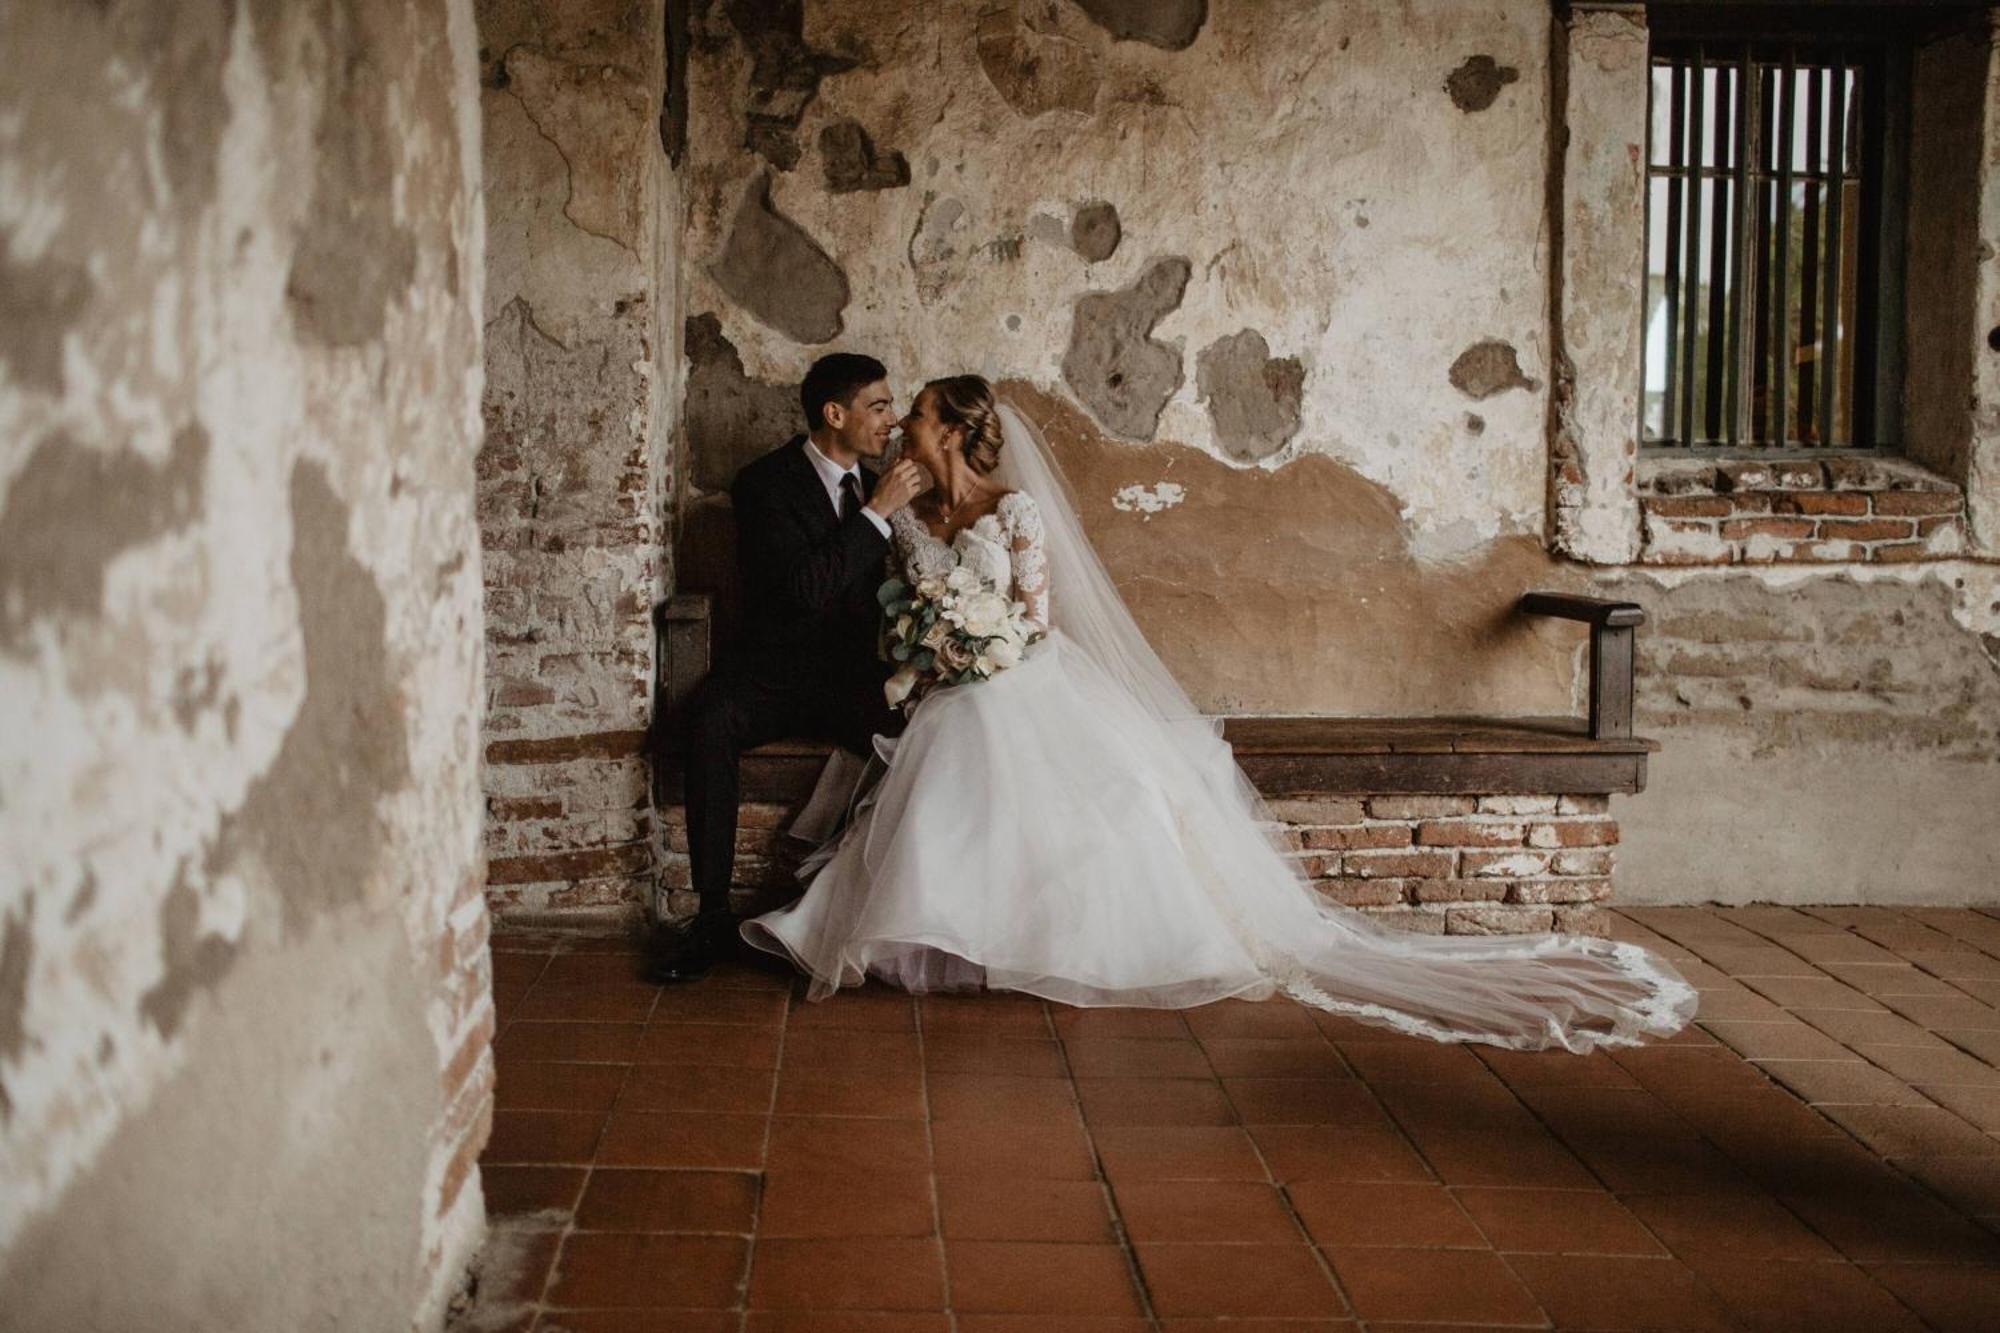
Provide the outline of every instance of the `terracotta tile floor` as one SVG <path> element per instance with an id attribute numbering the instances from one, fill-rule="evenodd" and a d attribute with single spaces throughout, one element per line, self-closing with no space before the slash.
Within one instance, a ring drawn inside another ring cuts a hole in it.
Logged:
<path id="1" fill-rule="evenodd" d="M 464 1331 L 843 1330 L 1267 1330 L 1497 1328 L 2000 1329 L 2000 909 L 1626 909 L 1616 933 L 1664 950 L 1704 992 L 1699 1023 L 1670 1044 L 1584 1057 L 1429 1044 L 1273 1001 L 1178 1013 L 1073 1010 L 1005 994 L 917 999 L 871 988 L 806 1005 L 786 973 L 740 964 L 684 988 L 643 985 L 629 941 L 511 933 L 494 937 L 499 1108 L 483 1171 L 493 1233 Z"/>

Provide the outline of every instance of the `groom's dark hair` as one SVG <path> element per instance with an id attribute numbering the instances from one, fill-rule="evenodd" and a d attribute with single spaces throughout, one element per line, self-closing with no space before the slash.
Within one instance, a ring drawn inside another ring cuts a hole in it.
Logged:
<path id="1" fill-rule="evenodd" d="M 887 368 L 876 359 L 865 355 L 846 353 L 832 353 L 818 359 L 808 369 L 801 386 L 800 397 L 809 432 L 825 425 L 823 409 L 826 404 L 835 402 L 850 407 L 856 394 L 864 386 L 887 379 Z"/>

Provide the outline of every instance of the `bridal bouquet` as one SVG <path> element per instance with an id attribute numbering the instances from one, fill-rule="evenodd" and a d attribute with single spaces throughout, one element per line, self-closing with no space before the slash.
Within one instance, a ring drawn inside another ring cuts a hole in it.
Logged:
<path id="1" fill-rule="evenodd" d="M 1026 620 L 1025 607 L 996 591 L 963 563 L 944 576 L 919 579 L 914 585 L 893 576 L 878 589 L 877 599 L 884 612 L 883 656 L 900 665 L 883 688 L 890 707 L 911 705 L 932 687 L 983 681 L 1019 662 L 1027 645 L 1039 637 Z"/>

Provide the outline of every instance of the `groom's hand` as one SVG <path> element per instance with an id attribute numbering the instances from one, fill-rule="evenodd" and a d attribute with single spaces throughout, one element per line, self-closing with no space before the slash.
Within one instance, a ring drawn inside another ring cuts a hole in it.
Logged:
<path id="1" fill-rule="evenodd" d="M 866 507 L 885 519 L 908 504 L 929 486 L 929 476 L 920 465 L 913 460 L 905 458 L 896 462 L 879 478 Z"/>

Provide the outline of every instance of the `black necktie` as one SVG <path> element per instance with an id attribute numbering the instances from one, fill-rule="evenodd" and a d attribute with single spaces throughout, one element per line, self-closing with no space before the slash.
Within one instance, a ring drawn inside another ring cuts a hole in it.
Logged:
<path id="1" fill-rule="evenodd" d="M 844 521 L 862 506 L 862 500 L 858 478 L 854 472 L 847 472 L 842 475 L 840 483 L 839 517 Z"/>

